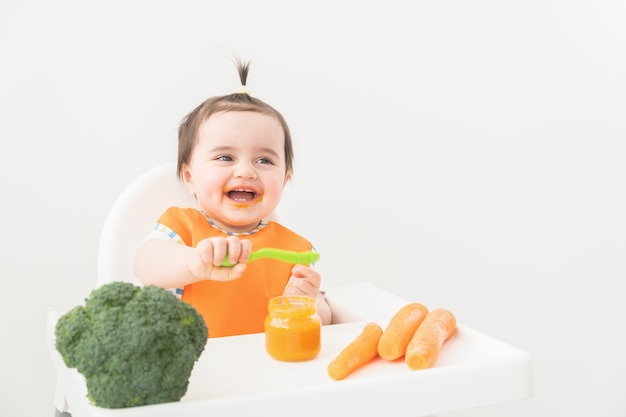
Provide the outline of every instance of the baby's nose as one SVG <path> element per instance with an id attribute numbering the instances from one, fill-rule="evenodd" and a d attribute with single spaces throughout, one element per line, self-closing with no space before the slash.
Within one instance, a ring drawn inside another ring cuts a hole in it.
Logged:
<path id="1" fill-rule="evenodd" d="M 241 162 L 237 164 L 235 171 L 235 176 L 239 178 L 256 178 L 257 174 L 256 175 L 256 170 L 252 164 L 248 163 Z"/>

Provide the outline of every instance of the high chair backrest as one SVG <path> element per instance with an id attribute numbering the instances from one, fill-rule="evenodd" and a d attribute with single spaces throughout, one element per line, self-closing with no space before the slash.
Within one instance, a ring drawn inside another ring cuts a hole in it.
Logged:
<path id="1" fill-rule="evenodd" d="M 133 271 L 133 258 L 135 250 L 147 235 L 160 215 L 170 206 L 191 207 L 196 207 L 195 200 L 189 193 L 183 183 L 176 174 L 176 162 L 170 162 L 156 167 L 139 176 L 119 195 L 109 212 L 102 229 L 97 260 L 97 286 L 116 281 L 127 281 L 141 286 Z"/>

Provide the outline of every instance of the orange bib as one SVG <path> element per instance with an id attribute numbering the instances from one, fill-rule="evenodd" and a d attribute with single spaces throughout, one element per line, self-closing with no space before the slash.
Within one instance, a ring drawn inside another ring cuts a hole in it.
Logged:
<path id="1" fill-rule="evenodd" d="M 209 337 L 215 337 L 264 332 L 264 319 L 268 313 L 268 302 L 270 298 L 281 295 L 291 275 L 294 264 L 268 259 L 260 259 L 248 264 L 243 276 L 235 280 L 226 282 L 206 280 L 193 283 L 184 287 L 181 299 L 192 305 L 202 315 L 209 330 Z M 228 236 L 227 234 L 214 228 L 197 209 L 172 207 L 168 209 L 157 222 L 175 231 L 186 245 L 195 247 L 199 241 L 209 237 Z M 285 227 L 275 222 L 268 222 L 266 226 L 252 234 L 240 237 L 252 241 L 252 250 L 268 247 L 298 251 L 307 251 L 313 248 L 309 241 Z"/>

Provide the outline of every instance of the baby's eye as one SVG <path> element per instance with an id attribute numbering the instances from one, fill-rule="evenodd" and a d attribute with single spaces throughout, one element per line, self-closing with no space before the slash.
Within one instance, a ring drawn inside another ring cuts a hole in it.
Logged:
<path id="1" fill-rule="evenodd" d="M 221 161 L 233 161 L 233 158 L 231 156 L 227 155 L 221 155 L 217 157 L 216 160 Z"/>
<path id="2" fill-rule="evenodd" d="M 267 158 L 259 158 L 257 161 L 257 163 L 262 164 L 273 164 L 273 161 L 271 159 Z"/>

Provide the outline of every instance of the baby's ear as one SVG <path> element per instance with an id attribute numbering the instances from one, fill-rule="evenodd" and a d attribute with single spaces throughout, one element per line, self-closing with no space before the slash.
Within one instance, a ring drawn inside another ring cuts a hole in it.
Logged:
<path id="1" fill-rule="evenodd" d="M 181 170 L 181 176 L 180 174 L 181 179 L 188 191 L 192 196 L 196 197 L 196 191 L 195 189 L 191 171 L 190 171 L 189 167 L 186 163 Z"/>
<path id="2" fill-rule="evenodd" d="M 292 176 L 292 174 L 291 170 L 288 170 L 285 175 L 283 187 L 285 187 L 287 183 L 288 183 Z"/>

